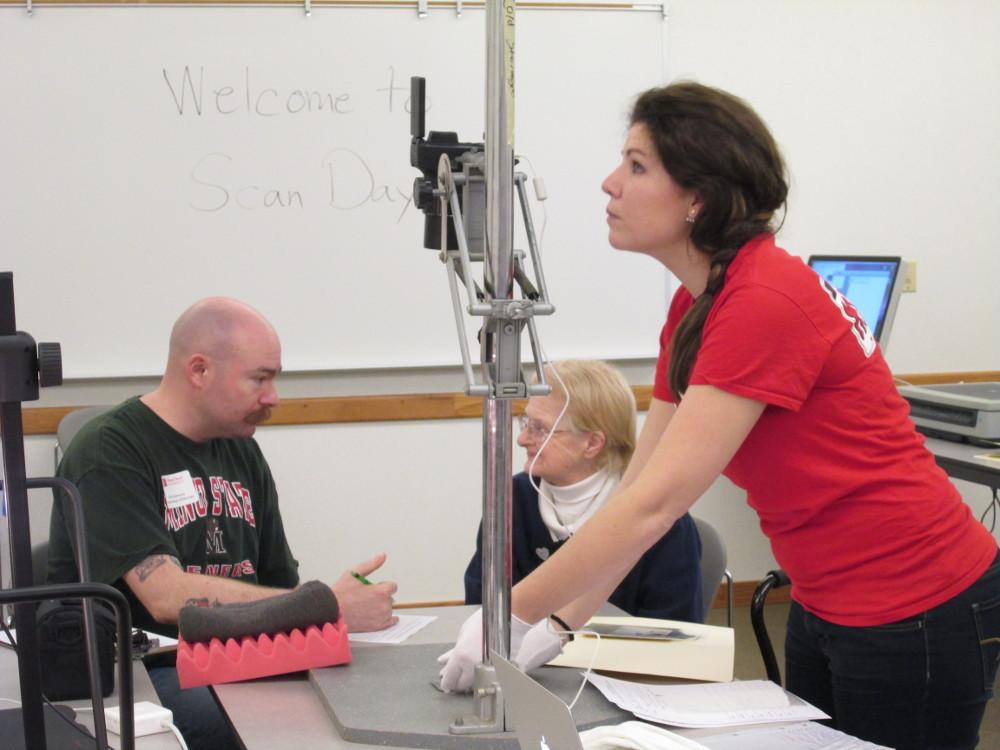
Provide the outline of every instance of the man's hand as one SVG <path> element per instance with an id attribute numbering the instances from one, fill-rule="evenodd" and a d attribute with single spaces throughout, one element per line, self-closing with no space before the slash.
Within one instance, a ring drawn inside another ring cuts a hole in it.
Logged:
<path id="1" fill-rule="evenodd" d="M 386 558 L 385 552 L 380 554 L 355 566 L 351 570 L 345 571 L 331 587 L 337 598 L 349 632 L 364 632 L 382 630 L 395 624 L 399 619 L 392 614 L 393 596 L 397 589 L 395 582 L 385 582 L 366 584 L 359 581 L 352 573 L 356 573 L 365 578 L 382 566 Z"/>

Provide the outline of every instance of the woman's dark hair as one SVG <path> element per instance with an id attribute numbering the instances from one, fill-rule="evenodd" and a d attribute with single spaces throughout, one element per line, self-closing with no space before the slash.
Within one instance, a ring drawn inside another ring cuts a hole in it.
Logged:
<path id="1" fill-rule="evenodd" d="M 740 248 L 753 237 L 772 230 L 772 217 L 785 201 L 788 191 L 783 160 L 775 141 L 759 116 L 742 100 L 721 90 L 692 82 L 683 82 L 648 90 L 638 97 L 631 115 L 631 124 L 644 124 L 668 173 L 681 187 L 696 192 L 702 204 L 692 225 L 690 238 L 695 248 L 705 254 L 711 263 L 707 286 L 677 327 L 673 337 L 668 383 L 677 397 L 685 392 L 700 345 L 705 320 L 725 281 L 726 270 Z"/>

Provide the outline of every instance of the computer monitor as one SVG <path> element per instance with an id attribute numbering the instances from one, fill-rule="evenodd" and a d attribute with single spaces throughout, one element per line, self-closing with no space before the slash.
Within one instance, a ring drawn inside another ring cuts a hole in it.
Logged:
<path id="1" fill-rule="evenodd" d="M 902 285 L 901 272 L 903 261 L 899 256 L 854 256 L 814 255 L 809 258 L 808 265 L 837 289 L 854 305 L 884 351 L 894 318 Z"/>

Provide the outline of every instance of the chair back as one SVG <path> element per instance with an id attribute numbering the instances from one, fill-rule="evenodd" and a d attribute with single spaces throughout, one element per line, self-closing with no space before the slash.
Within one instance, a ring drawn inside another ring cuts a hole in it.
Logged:
<path id="1" fill-rule="evenodd" d="M 113 407 L 109 405 L 97 405 L 79 409 L 66 414 L 60 421 L 57 429 L 55 455 L 55 463 L 57 467 L 72 440 L 82 427 L 92 419 Z"/>
<path id="2" fill-rule="evenodd" d="M 723 579 L 727 580 L 727 623 L 731 628 L 732 618 L 732 575 L 727 568 L 727 553 L 725 545 L 718 531 L 708 522 L 701 518 L 692 517 L 698 530 L 701 542 L 701 558 L 702 594 L 704 606 L 703 620 L 707 618 Z"/>

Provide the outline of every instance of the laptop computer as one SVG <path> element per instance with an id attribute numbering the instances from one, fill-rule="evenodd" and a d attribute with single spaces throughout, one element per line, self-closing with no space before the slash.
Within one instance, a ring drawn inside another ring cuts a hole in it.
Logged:
<path id="1" fill-rule="evenodd" d="M 855 307 L 884 351 L 886 347 L 902 288 L 902 259 L 897 256 L 854 256 L 814 255 L 809 257 L 807 265 L 844 295 Z"/>
<path id="2" fill-rule="evenodd" d="M 584 750 L 576 723 L 567 705 L 558 697 L 543 687 L 508 660 L 491 651 L 491 659 L 510 711 L 521 750 Z"/>

